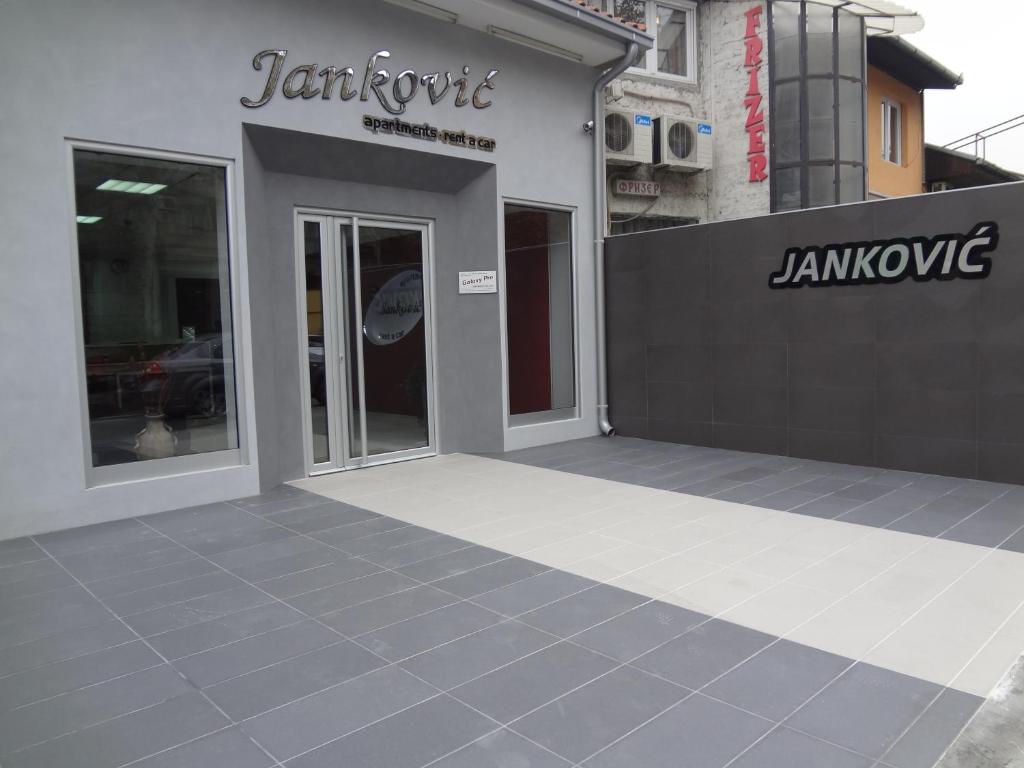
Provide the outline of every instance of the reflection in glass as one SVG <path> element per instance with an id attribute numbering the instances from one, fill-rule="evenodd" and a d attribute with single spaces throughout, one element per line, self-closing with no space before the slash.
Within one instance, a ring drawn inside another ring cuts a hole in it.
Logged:
<path id="1" fill-rule="evenodd" d="M 575 397 L 571 213 L 515 205 L 505 205 L 505 262 L 509 408 L 513 415 L 575 408 Z"/>
<path id="2" fill-rule="evenodd" d="M 75 149 L 74 156 L 76 215 L 89 223 L 78 223 L 78 250 L 92 467 L 96 467 L 238 448 L 231 321 L 225 168 L 220 167 Z"/>
<path id="3" fill-rule="evenodd" d="M 686 30 L 687 12 L 664 6 L 657 6 L 657 68 L 659 72 L 688 77 L 688 66 L 687 35 Z"/>
<path id="4" fill-rule="evenodd" d="M 772 20 L 774 39 L 774 76 L 778 80 L 799 76 L 800 72 L 799 54 L 800 50 L 799 21 L 800 8 L 799 4 L 782 2 L 772 4 Z"/>
<path id="5" fill-rule="evenodd" d="M 834 83 L 832 79 L 810 79 L 807 83 L 808 105 L 808 159 L 813 160 L 830 160 L 834 158 L 835 146 L 834 102 Z"/>
<path id="6" fill-rule="evenodd" d="M 383 227 L 359 226 L 359 267 L 357 275 L 350 244 L 343 252 L 351 317 L 361 310 L 361 320 L 350 323 L 349 346 L 349 375 L 351 383 L 350 454 L 356 457 L 363 455 L 357 350 L 361 341 L 365 405 L 366 451 L 368 456 L 429 446 L 426 342 L 423 282 L 423 236 L 421 231 Z"/>
<path id="7" fill-rule="evenodd" d="M 329 434 L 329 401 L 324 342 L 323 271 L 321 236 L 321 225 L 314 221 L 304 221 L 303 228 L 306 298 L 306 312 L 308 339 L 307 347 L 311 398 L 311 426 L 313 457 L 314 464 L 330 461 Z"/>
<path id="8" fill-rule="evenodd" d="M 811 2 L 805 4 L 806 21 L 807 57 L 807 74 L 811 75 L 820 74 L 830 74 L 833 70 L 833 9 L 828 6 Z"/>

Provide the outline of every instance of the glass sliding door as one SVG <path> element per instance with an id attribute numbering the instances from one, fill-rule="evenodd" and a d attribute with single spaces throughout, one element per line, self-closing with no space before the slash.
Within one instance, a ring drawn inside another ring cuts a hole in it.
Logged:
<path id="1" fill-rule="evenodd" d="M 428 296 L 429 262 L 427 226 L 419 224 L 353 217 L 300 215 L 298 223 L 305 273 L 303 322 L 308 356 L 308 380 L 303 387 L 307 427 L 307 464 L 311 472 L 327 471 L 429 454 L 433 451 L 431 338 Z"/>

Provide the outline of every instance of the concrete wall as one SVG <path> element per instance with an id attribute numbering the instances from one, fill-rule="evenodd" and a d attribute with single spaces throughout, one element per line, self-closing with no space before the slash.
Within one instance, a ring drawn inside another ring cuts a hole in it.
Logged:
<path id="1" fill-rule="evenodd" d="M 698 35 L 697 80 L 695 85 L 630 69 L 617 81 L 621 86 L 623 98 L 614 100 L 608 91 L 609 106 L 650 114 L 707 119 L 714 127 L 713 170 L 695 173 L 659 170 L 648 165 L 625 170 L 620 166 L 609 166 L 609 176 L 660 181 L 663 195 L 644 215 L 691 218 L 704 222 L 760 215 L 770 211 L 769 182 L 749 183 L 747 164 L 748 137 L 745 128 L 747 111 L 743 104 L 749 83 L 744 66 L 746 11 L 757 6 L 762 8 L 759 33 L 764 44 L 763 65 L 758 77 L 766 126 L 764 137 L 767 147 L 769 134 L 768 23 L 766 3 L 762 0 L 739 2 L 724 0 L 707 0 L 698 4 Z M 638 214 L 651 203 L 651 199 L 623 197 L 609 194 L 609 209 L 616 219 Z"/>
<path id="2" fill-rule="evenodd" d="M 1024 482 L 1024 266 L 1024 183 L 863 203 L 610 238 L 607 247 L 611 420 L 621 435 L 1002 481 Z M 965 233 L 980 221 L 996 221 L 1001 237 L 988 278 L 770 290 L 769 275 L 780 268 L 786 248 L 891 238 Z"/>
<path id="3" fill-rule="evenodd" d="M 150 0 L 41 0 L 32 3 L 0 2 L 0 67 L 34 76 L 6 81 L 4 129 L 0 133 L 0 163 L 11 182 L 0 187 L 0 248 L 4 277 L 0 284 L 0 347 L 3 351 L 0 462 L 0 539 L 255 493 L 264 484 L 295 473 L 295 458 L 275 458 L 264 433 L 271 422 L 290 418 L 287 410 L 271 418 L 278 394 L 291 388 L 284 363 L 256 361 L 266 338 L 276 338 L 264 315 L 286 317 L 293 294 L 289 282 L 273 285 L 293 264 L 291 239 L 262 241 L 261 229 L 273 235 L 287 206 L 318 201 L 349 204 L 356 198 L 333 183 L 290 184 L 252 160 L 242 123 L 494 163 L 494 170 L 448 190 L 435 212 L 450 211 L 452 221 L 439 245 L 459 240 L 460 250 L 438 253 L 438 284 L 455 288 L 455 271 L 497 264 L 502 197 L 575 207 L 581 405 L 580 418 L 563 424 L 509 429 L 491 409 L 503 394 L 502 362 L 500 296 L 465 296 L 437 325 L 456 344 L 439 351 L 443 381 L 462 414 L 439 413 L 440 444 L 447 450 L 495 446 L 499 429 L 506 446 L 522 445 L 596 433 L 594 325 L 590 178 L 592 141 L 580 128 L 589 119 L 593 69 L 375 0 L 293 0 L 244 0 L 157 2 Z M 233 250 L 237 299 L 233 317 L 238 349 L 244 458 L 238 466 L 103 485 L 90 484 L 75 306 L 74 207 L 67 150 L 69 138 L 222 158 L 233 162 Z M 434 106 L 421 92 L 403 117 L 496 138 L 494 154 L 367 133 L 361 122 L 363 113 L 385 114 L 375 102 L 275 97 L 260 109 L 245 109 L 238 99 L 261 93 L 267 72 L 252 71 L 252 55 L 271 46 L 289 49 L 285 70 L 305 62 L 363 70 L 371 53 L 384 47 L 394 54 L 387 67 L 395 74 L 408 65 L 421 72 L 500 69 L 490 109 L 456 108 L 451 97 Z M 392 164 L 381 167 L 381 180 L 358 207 L 399 211 L 404 168 Z M 487 384 L 457 378 L 470 359 Z M 487 323 L 475 322 L 483 305 L 492 313 Z M 260 450 L 269 451 L 267 470 L 261 473 Z"/>
<path id="4" fill-rule="evenodd" d="M 868 65 L 866 86 L 867 110 L 868 193 L 884 196 L 897 196 L 919 194 L 923 191 L 925 158 L 924 139 L 924 98 L 922 93 L 917 91 L 875 67 Z M 902 155 L 900 164 L 892 163 L 882 158 L 881 106 L 883 98 L 900 103 L 902 115 L 901 135 Z"/>

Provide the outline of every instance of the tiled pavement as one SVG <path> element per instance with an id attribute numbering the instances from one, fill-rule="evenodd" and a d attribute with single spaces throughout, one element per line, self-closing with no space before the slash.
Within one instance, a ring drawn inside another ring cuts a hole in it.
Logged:
<path id="1" fill-rule="evenodd" d="M 447 456 L 304 481 L 259 497 L 0 543 L 0 763 L 4 768 L 140 766 L 449 768 L 685 766 L 696 768 L 928 767 L 934 763 L 1024 646 L 1024 556 L 1016 551 L 1024 510 L 1012 531 L 1007 521 L 1020 489 L 908 475 L 861 477 L 844 468 L 616 439 L 584 441 L 507 455 L 515 461 L 564 464 L 563 471 L 469 456 Z M 769 497 L 765 508 L 694 496 L 714 485 L 675 492 L 638 486 L 669 464 L 699 484 L 721 477 L 763 497 L 811 483 L 817 496 L 862 502 L 839 513 L 918 504 L 903 515 L 867 513 L 853 523 L 785 512 Z M 890 526 L 927 507 L 913 532 Z M 571 474 L 610 469 L 625 483 Z M 961 499 L 985 502 L 954 521 Z"/>

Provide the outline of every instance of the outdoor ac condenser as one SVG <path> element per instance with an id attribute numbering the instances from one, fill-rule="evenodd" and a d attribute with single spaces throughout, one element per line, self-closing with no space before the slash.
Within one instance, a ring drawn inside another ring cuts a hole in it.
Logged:
<path id="1" fill-rule="evenodd" d="M 649 115 L 622 110 L 607 109 L 605 115 L 605 156 L 608 163 L 622 165 L 634 165 L 652 162 L 652 119 Z"/>
<path id="2" fill-rule="evenodd" d="M 694 172 L 712 169 L 712 148 L 713 134 L 712 125 L 706 121 L 690 118 L 678 118 L 664 116 L 654 119 L 654 144 L 653 149 L 654 163 L 659 167 L 688 172 Z"/>

